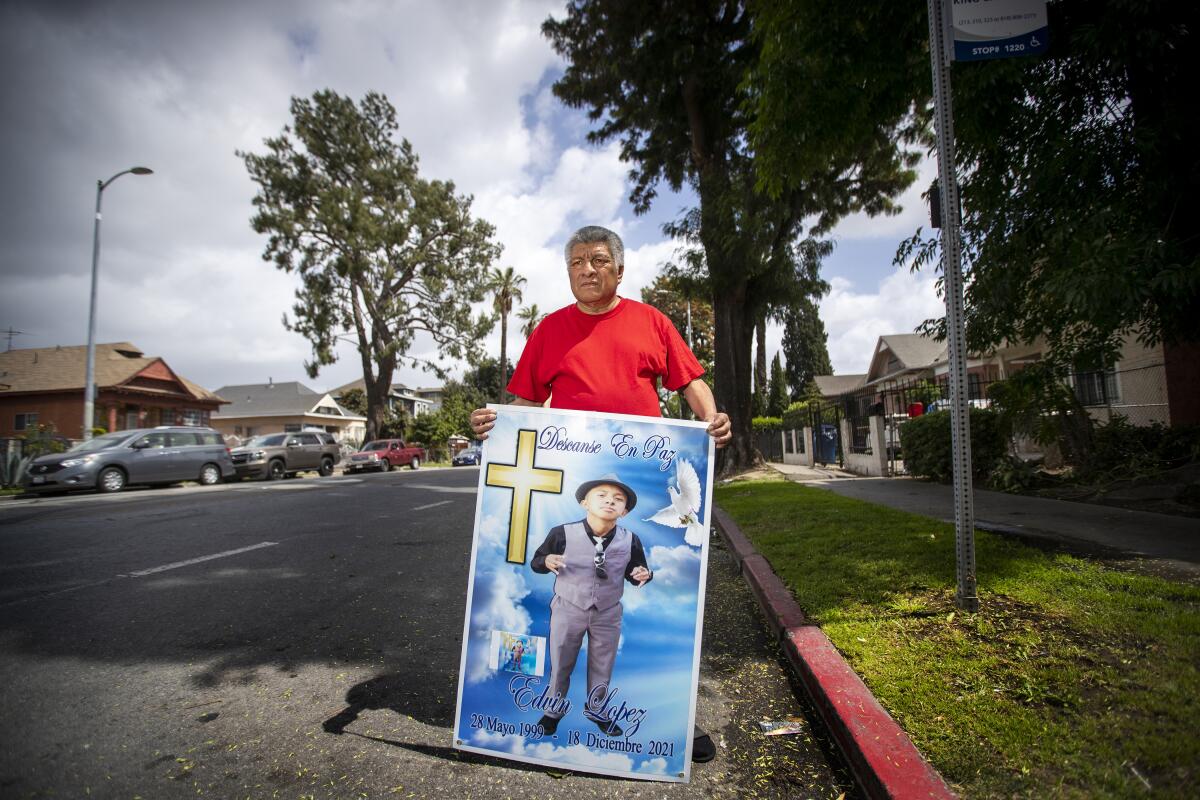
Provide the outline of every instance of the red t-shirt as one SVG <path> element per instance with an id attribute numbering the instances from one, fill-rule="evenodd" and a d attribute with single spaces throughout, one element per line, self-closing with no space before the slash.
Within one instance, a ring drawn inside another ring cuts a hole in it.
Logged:
<path id="1" fill-rule="evenodd" d="M 552 395 L 551 407 L 661 417 L 655 378 L 661 375 L 664 387 L 675 392 L 705 372 L 670 320 L 658 310 L 637 301 L 621 298 L 616 308 L 600 315 L 585 314 L 574 303 L 547 316 L 530 336 L 508 386 L 510 393 L 539 404 Z"/>

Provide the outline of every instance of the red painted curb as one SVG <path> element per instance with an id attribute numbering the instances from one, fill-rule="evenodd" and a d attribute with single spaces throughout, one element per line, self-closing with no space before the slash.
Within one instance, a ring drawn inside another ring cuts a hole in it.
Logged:
<path id="1" fill-rule="evenodd" d="M 819 627 L 807 623 L 802 609 L 765 558 L 757 552 L 729 515 L 715 505 L 713 516 L 717 529 L 731 550 L 774 632 L 780 637 L 784 652 L 868 797 L 901 800 L 931 798 L 950 800 L 957 798 L 892 717 L 885 710 Z"/>
<path id="2" fill-rule="evenodd" d="M 819 628 L 810 625 L 786 630 L 783 641 L 785 653 L 816 703 L 818 711 L 849 761 L 851 768 L 867 796 L 874 798 L 956 798 L 939 774 L 928 763 L 895 721 L 879 703 L 859 677 L 848 665 L 829 639 Z"/>
<path id="3" fill-rule="evenodd" d="M 808 624 L 805 614 L 788 588 L 774 572 L 765 557 L 757 553 L 746 557 L 742 564 L 742 572 L 766 615 L 767 621 L 777 639 L 781 637 L 787 629 Z"/>
<path id="4" fill-rule="evenodd" d="M 724 539 L 740 569 L 747 556 L 756 554 L 754 547 L 724 510 L 714 505 L 713 512 L 713 520 L 722 534 Z"/>

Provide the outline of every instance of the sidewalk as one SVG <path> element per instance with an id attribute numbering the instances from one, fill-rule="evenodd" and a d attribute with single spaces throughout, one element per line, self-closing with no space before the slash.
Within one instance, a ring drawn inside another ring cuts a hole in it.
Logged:
<path id="1" fill-rule="evenodd" d="M 1093 504 L 1018 495 L 974 489 L 975 528 L 1028 538 L 1061 542 L 1073 549 L 1107 558 L 1130 556 L 1153 560 L 1161 572 L 1172 573 L 1172 577 L 1200 580 L 1200 520 Z M 863 478 L 839 470 L 772 463 L 768 465 L 790 479 L 850 497 L 953 523 L 953 487 L 909 478 Z"/>

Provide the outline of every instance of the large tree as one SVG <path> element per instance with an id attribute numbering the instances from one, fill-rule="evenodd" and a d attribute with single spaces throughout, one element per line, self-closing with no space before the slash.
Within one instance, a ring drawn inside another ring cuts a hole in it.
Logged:
<path id="1" fill-rule="evenodd" d="M 270 236 L 262 257 L 301 279 L 292 314 L 283 324 L 310 340 L 314 357 L 304 365 L 311 377 L 337 360 L 336 342 L 346 336 L 358 346 L 367 393 L 367 438 L 377 437 L 386 413 L 386 398 L 399 363 L 439 370 L 440 364 L 408 354 L 417 334 L 429 337 L 442 358 L 473 358 L 479 341 L 493 326 L 489 315 L 473 316 L 471 304 L 484 300 L 484 284 L 477 279 L 500 253 L 491 225 L 470 215 L 471 198 L 457 195 L 452 182 L 422 179 L 418 173 L 418 159 L 407 140 L 398 140 L 395 110 L 383 95 L 370 91 L 359 103 L 328 90 L 291 101 L 292 122 L 279 136 L 267 139 L 265 154 L 238 152 L 258 187 L 252 228 Z"/>
<path id="2" fill-rule="evenodd" d="M 1200 106 L 1194 99 L 1199 53 L 1200 9 L 1194 2 L 1094 2 L 1066 0 L 1049 4 L 1050 50 L 1042 57 L 958 64 L 953 73 L 958 170 L 961 182 L 968 341 L 973 350 L 1045 336 L 1050 357 L 1066 365 L 1112 358 L 1122 339 L 1132 334 L 1146 344 L 1200 340 L 1200 150 L 1196 146 Z M 901 260 L 916 253 L 918 265 L 937 266 L 937 242 L 918 233 L 899 253 Z M 924 329 L 941 334 L 945 320 L 929 320 Z"/>
<path id="3" fill-rule="evenodd" d="M 806 299 L 786 309 L 783 315 L 784 328 L 782 344 L 786 365 L 787 381 L 792 401 L 799 401 L 808 395 L 809 386 L 816 375 L 831 375 L 832 371 L 827 345 L 827 335 L 816 304 L 810 300 Z"/>
<path id="4" fill-rule="evenodd" d="M 894 163 L 868 157 L 828 163 L 818 154 L 812 174 L 778 187 L 768 196 L 756 191 L 753 154 L 747 140 L 757 91 L 750 79 L 758 72 L 760 43 L 753 36 L 751 17 L 745 3 L 719 0 L 630 4 L 619 0 L 575 0 L 563 20 L 548 19 L 542 29 L 569 63 L 565 75 L 554 85 L 555 94 L 570 106 L 586 107 L 597 127 L 588 136 L 594 142 L 620 139 L 622 158 L 631 165 L 631 201 L 638 212 L 648 210 L 660 181 L 677 191 L 686 183 L 696 191 L 701 206 L 664 230 L 697 246 L 700 257 L 688 261 L 706 280 L 715 311 L 715 393 L 718 406 L 730 414 L 734 439 L 723 452 L 723 471 L 751 464 L 755 458 L 751 432 L 751 344 L 755 322 L 774 305 L 820 290 L 819 281 L 795 257 L 793 246 L 802 233 L 801 221 L 813 216 L 819 228 L 831 226 L 841 214 L 861 208 L 877 210 L 878 205 L 863 201 L 880 185 L 897 192 L 911 181 L 911 174 L 897 177 Z"/>
<path id="5" fill-rule="evenodd" d="M 523 298 L 522 288 L 527 281 L 524 277 L 516 273 L 512 267 L 502 269 L 495 269 L 489 274 L 488 289 L 492 293 L 494 307 L 500 319 L 501 329 L 500 363 L 507 366 L 507 343 L 508 317 L 511 313 L 515 302 L 519 302 Z M 507 403 L 506 381 L 502 380 L 497 389 L 497 403 Z"/>

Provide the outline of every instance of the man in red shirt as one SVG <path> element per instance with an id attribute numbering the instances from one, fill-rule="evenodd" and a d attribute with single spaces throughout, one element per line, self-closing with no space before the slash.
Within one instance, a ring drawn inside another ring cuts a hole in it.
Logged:
<path id="1" fill-rule="evenodd" d="M 547 316 L 529 338 L 508 387 L 517 406 L 542 406 L 549 400 L 549 407 L 661 417 L 657 391 L 658 377 L 669 391 L 681 391 L 696 417 L 709 423 L 707 430 L 718 448 L 726 445 L 732 437 L 728 415 L 718 411 L 710 387 L 699 377 L 705 372 L 670 320 L 653 307 L 616 295 L 624 270 L 624 246 L 618 234 L 598 226 L 586 226 L 573 233 L 565 247 L 569 281 L 576 302 Z M 471 413 L 471 426 L 478 439 L 486 439 L 497 414 L 483 407 Z M 696 729 L 692 760 L 708 761 L 716 754 L 711 738 Z"/>

